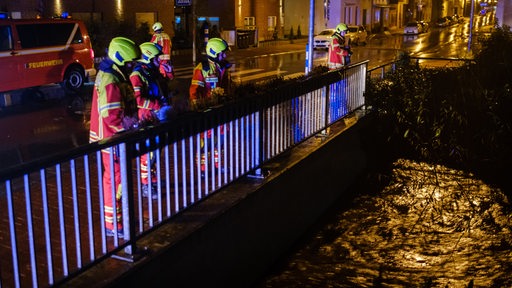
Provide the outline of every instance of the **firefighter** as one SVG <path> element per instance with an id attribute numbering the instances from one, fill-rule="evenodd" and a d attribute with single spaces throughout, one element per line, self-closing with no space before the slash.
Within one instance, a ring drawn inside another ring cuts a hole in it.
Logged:
<path id="1" fill-rule="evenodd" d="M 346 24 L 340 22 L 336 27 L 329 44 L 328 57 L 328 64 L 329 70 L 337 70 L 350 63 L 350 57 L 352 53 L 350 49 L 350 39 L 346 35 L 348 28 Z M 330 114 L 336 119 L 345 115 L 348 113 L 346 91 L 347 83 L 346 79 L 342 79 L 335 84 L 331 84 L 330 91 Z"/>
<path id="2" fill-rule="evenodd" d="M 133 98 L 133 91 L 128 78 L 129 73 L 129 69 L 134 60 L 138 59 L 140 54 L 139 48 L 129 39 L 122 37 L 116 37 L 111 40 L 108 49 L 108 55 L 99 65 L 93 91 L 91 107 L 90 132 L 89 142 L 95 142 L 107 138 L 131 128 L 123 125 L 123 120 L 137 109 L 130 106 Z M 121 181 L 119 160 L 118 155 L 114 155 L 113 167 L 111 167 L 110 154 L 111 150 L 115 152 L 117 150 L 108 148 L 101 151 L 103 167 L 103 188 L 105 223 L 107 236 L 116 236 L 114 230 L 114 217 L 112 193 L 115 192 L 116 210 L 115 215 L 117 222 L 117 237 L 123 237 L 123 233 L 121 208 Z M 113 168 L 114 175 L 110 174 Z"/>
<path id="3" fill-rule="evenodd" d="M 168 119 L 171 109 L 169 95 L 165 79 L 160 73 L 159 70 L 162 52 L 161 46 L 155 43 L 149 42 L 145 42 L 140 45 L 141 57 L 137 62 L 130 76 L 130 81 L 133 87 L 138 110 L 139 126 L 151 125 Z M 157 191 L 158 187 L 157 184 L 154 152 L 149 152 L 149 158 L 147 153 L 142 154 L 140 159 L 141 163 L 141 178 L 143 197 L 150 197 L 156 200 L 158 196 Z M 148 179 L 149 173 L 151 174 L 151 184 Z"/>
<path id="4" fill-rule="evenodd" d="M 174 77 L 174 73 L 171 60 L 172 43 L 171 39 L 169 35 L 163 31 L 163 25 L 159 22 L 155 22 L 152 27 L 154 32 L 150 41 L 157 44 L 162 47 L 162 53 L 160 56 L 160 60 L 159 68 L 160 72 L 163 76 L 168 78 L 173 81 Z"/>
<path id="5" fill-rule="evenodd" d="M 189 91 L 190 103 L 191 109 L 196 110 L 216 103 L 215 98 L 223 95 L 228 92 L 230 85 L 229 69 L 231 65 L 227 60 L 226 52 L 230 50 L 229 46 L 226 41 L 220 38 L 210 38 L 206 46 L 206 54 L 207 58 L 202 61 L 195 67 Z M 206 157 L 205 150 L 210 150 L 207 145 L 215 145 L 214 154 L 214 160 L 216 168 L 219 168 L 219 152 L 216 143 L 212 140 L 213 128 L 207 131 L 206 140 L 203 132 L 200 136 L 201 146 L 201 152 L 200 161 L 201 170 L 204 174 L 205 168 L 205 159 Z M 224 134 L 224 124 L 220 128 L 220 133 L 219 137 Z"/>
<path id="6" fill-rule="evenodd" d="M 220 38 L 210 38 L 206 46 L 206 54 L 207 58 L 200 62 L 194 69 L 191 85 L 189 90 L 190 104 L 192 109 L 196 109 L 205 102 L 211 101 L 214 95 L 213 91 L 223 90 L 221 94 L 227 93 L 230 86 L 230 80 L 228 71 L 231 65 L 227 60 L 226 52 L 230 49 L 226 41 Z"/>
<path id="7" fill-rule="evenodd" d="M 328 48 L 328 66 L 330 70 L 335 70 L 347 65 L 350 63 L 350 57 L 352 53 L 350 46 L 350 38 L 345 36 L 345 35 L 348 30 L 347 24 L 341 23 L 336 26 L 334 34 L 333 34 Z"/>

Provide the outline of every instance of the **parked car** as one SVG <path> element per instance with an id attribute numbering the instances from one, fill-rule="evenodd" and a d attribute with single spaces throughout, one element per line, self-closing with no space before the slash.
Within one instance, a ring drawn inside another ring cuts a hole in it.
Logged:
<path id="1" fill-rule="evenodd" d="M 456 14 L 454 15 L 453 16 L 454 21 L 455 19 L 456 24 L 459 23 L 464 23 L 464 17 L 460 16 Z"/>
<path id="2" fill-rule="evenodd" d="M 404 30 L 404 34 L 409 35 L 414 35 L 419 34 L 423 32 L 423 27 L 419 22 L 415 21 L 414 22 L 410 22 L 405 25 Z"/>
<path id="3" fill-rule="evenodd" d="M 429 31 L 429 24 L 427 22 L 423 21 L 418 21 L 420 25 L 421 23 L 422 29 L 422 33 L 425 33 Z"/>
<path id="4" fill-rule="evenodd" d="M 359 25 L 348 25 L 348 31 L 346 35 L 348 35 L 352 44 L 357 45 L 363 44 L 364 46 L 367 42 L 368 33 L 364 27 L 365 26 Z"/>
<path id="5" fill-rule="evenodd" d="M 322 31 L 318 34 L 319 35 L 314 36 L 313 45 L 313 49 L 328 49 L 329 43 L 335 31 L 335 29 L 326 29 Z"/>
<path id="6" fill-rule="evenodd" d="M 439 27 L 446 27 L 450 25 L 451 25 L 450 20 L 448 17 L 440 17 L 436 22 L 436 26 Z"/>

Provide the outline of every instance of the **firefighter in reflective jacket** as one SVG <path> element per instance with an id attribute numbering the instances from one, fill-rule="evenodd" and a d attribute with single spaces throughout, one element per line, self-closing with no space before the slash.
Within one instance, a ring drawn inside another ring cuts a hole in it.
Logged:
<path id="1" fill-rule="evenodd" d="M 191 109 L 196 110 L 210 105 L 208 104 L 216 104 L 215 97 L 227 93 L 230 86 L 229 69 L 232 65 L 227 61 L 226 51 L 230 50 L 229 46 L 226 41 L 220 38 L 210 38 L 206 46 L 206 51 L 207 59 L 203 60 L 195 67 L 189 91 L 190 103 Z M 205 172 L 205 155 L 204 150 L 210 150 L 208 145 L 215 145 L 214 152 L 214 159 L 215 167 L 219 169 L 219 152 L 216 144 L 212 139 L 213 128 L 207 131 L 206 139 L 203 132 L 200 136 L 201 146 L 201 171 Z M 220 128 L 220 133 L 219 137 L 223 135 L 225 128 L 223 124 Z M 207 144 L 205 147 L 205 141 Z"/>
<path id="2" fill-rule="evenodd" d="M 133 87 L 138 110 L 139 126 L 145 126 L 155 124 L 161 121 L 165 121 L 169 118 L 171 110 L 169 95 L 166 82 L 163 75 L 159 72 L 160 56 L 162 52 L 161 48 L 158 44 L 150 42 L 145 42 L 140 45 L 141 57 L 137 62 L 130 76 L 130 81 Z M 141 177 L 143 196 L 148 198 L 150 194 L 152 199 L 157 199 L 157 185 L 155 161 L 153 152 L 150 152 L 150 158 L 147 153 L 142 154 L 140 158 L 141 166 Z M 149 171 L 151 171 L 151 183 L 149 183 Z"/>
<path id="3" fill-rule="evenodd" d="M 153 34 L 150 42 L 156 43 L 162 47 L 162 54 L 158 57 L 160 57 L 160 62 L 159 66 L 160 72 L 163 76 L 169 78 L 171 81 L 174 77 L 174 73 L 171 61 L 171 56 L 172 44 L 171 39 L 169 35 L 163 31 L 163 25 L 159 22 L 155 22 L 152 27 L 154 34 Z"/>
<path id="4" fill-rule="evenodd" d="M 345 36 L 346 32 L 348 29 L 347 24 L 341 23 L 336 26 L 334 34 L 333 34 L 328 48 L 328 66 L 330 70 L 335 70 L 340 68 L 350 63 L 350 57 L 352 53 L 350 46 L 350 38 Z"/>
<path id="5" fill-rule="evenodd" d="M 132 61 L 139 58 L 139 49 L 135 45 L 133 41 L 123 37 L 116 37 L 111 40 L 108 50 L 108 56 L 99 65 L 98 72 L 94 86 L 91 104 L 90 130 L 89 141 L 94 142 L 110 137 L 129 128 L 123 123 L 124 119 L 132 113 L 136 112 L 136 108 L 129 107 L 133 99 L 133 91 L 127 76 L 129 67 Z M 108 236 L 114 236 L 114 217 L 112 193 L 115 193 L 117 226 L 118 232 L 118 237 L 122 237 L 121 200 L 121 181 L 119 160 L 118 155 L 114 155 L 113 167 L 111 167 L 110 149 L 108 148 L 101 151 L 103 167 L 103 187 L 104 207 L 106 231 Z M 114 175 L 110 175 L 113 169 Z"/>

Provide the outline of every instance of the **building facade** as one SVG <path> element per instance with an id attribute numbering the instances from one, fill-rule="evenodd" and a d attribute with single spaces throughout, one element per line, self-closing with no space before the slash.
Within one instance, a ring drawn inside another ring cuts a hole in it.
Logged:
<path id="1" fill-rule="evenodd" d="M 138 26 L 142 23 L 146 22 L 151 26 L 154 22 L 158 21 L 162 22 L 164 28 L 170 35 L 174 34 L 174 0 L 150 0 L 138 1 L 120 0 L 116 1 L 84 0 L 77 1 L 71 0 L 42 0 L 24 1 L 0 0 L 0 11 L 9 13 L 11 18 L 59 17 L 64 14 L 68 15 L 73 18 L 84 20 L 85 22 L 94 21 L 110 22 L 115 21 L 125 21 L 132 22 Z"/>
<path id="2" fill-rule="evenodd" d="M 145 22 L 151 26 L 155 21 L 161 21 L 167 34 L 191 43 L 194 36 L 204 33 L 202 29 L 207 22 L 210 33 L 217 33 L 226 38 L 232 38 L 237 30 L 254 30 L 258 41 L 288 37 L 290 33 L 308 35 L 310 22 L 310 6 L 312 1 L 314 6 L 314 35 L 327 28 L 334 28 L 340 21 L 350 25 L 363 25 L 369 31 L 374 33 L 403 27 L 406 22 L 417 20 L 435 22 L 438 18 L 455 14 L 468 16 L 471 0 L 268 0 L 264 1 L 248 0 L 150 0 L 140 1 L 120 0 L 112 1 L 90 0 L 22 0 L 18 1 L 0 0 L 0 11 L 7 12 L 14 18 L 54 17 L 68 12 L 72 17 L 88 21 L 131 21 L 137 26 Z M 505 24 L 510 24 L 511 1 L 498 1 L 497 17 Z M 496 6 L 497 0 L 485 0 L 477 2 L 480 6 L 489 2 L 490 6 Z M 228 39 L 231 43 L 235 40 Z"/>
<path id="3" fill-rule="evenodd" d="M 51 17 L 60 15 L 67 12 L 73 17 L 87 21 L 91 20 L 107 22 L 116 20 L 127 21 L 134 21 L 136 25 L 146 22 L 150 25 L 156 21 L 162 22 L 164 29 L 172 36 L 191 39 L 193 35 L 199 33 L 204 22 L 208 22 L 210 31 L 214 28 L 220 31 L 232 31 L 247 29 L 257 30 L 258 40 L 287 37 L 292 30 L 296 37 L 299 31 L 303 35 L 307 35 L 309 30 L 310 14 L 310 0 L 268 0 L 264 1 L 248 0 L 222 0 L 210 1 L 188 0 L 152 0 L 138 1 L 120 0 L 116 1 L 82 0 L 78 1 L 68 0 L 45 0 L 23 1 L 0 0 L 0 11 L 9 12 L 15 18 Z M 361 25 L 372 31 L 374 27 L 389 27 L 400 26 L 399 16 L 401 9 L 398 0 L 313 0 L 315 9 L 314 34 L 326 28 L 334 27 L 340 22 Z"/>

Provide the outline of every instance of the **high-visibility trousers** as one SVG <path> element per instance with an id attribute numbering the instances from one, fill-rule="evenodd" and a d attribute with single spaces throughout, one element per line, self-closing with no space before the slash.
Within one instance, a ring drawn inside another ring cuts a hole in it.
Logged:
<path id="1" fill-rule="evenodd" d="M 206 136 L 204 132 L 200 134 L 200 150 L 196 158 L 196 164 L 200 165 L 200 171 L 203 172 L 206 170 L 206 158 L 208 158 L 208 161 L 211 161 L 211 149 L 213 144 L 213 154 L 214 168 L 219 169 L 221 161 L 217 143 L 217 139 L 220 138 L 221 144 L 221 151 L 222 149 L 222 142 L 224 134 L 225 129 L 224 125 L 220 127 L 220 135 L 212 140 L 213 129 L 206 130 Z"/>
<path id="2" fill-rule="evenodd" d="M 113 208 L 114 204 L 112 196 L 113 188 L 114 186 L 115 196 L 116 211 L 117 225 L 118 229 L 122 229 L 122 207 L 121 198 L 122 192 L 121 187 L 121 183 L 120 164 L 115 158 L 113 164 L 113 169 L 114 175 L 112 175 L 110 159 L 110 153 L 102 151 L 101 153 L 102 157 L 102 161 L 104 169 L 103 174 L 103 194 L 104 204 L 105 228 L 108 229 L 113 230 L 114 226 L 114 213 Z M 111 182 L 113 178 L 114 182 Z"/>
<path id="3" fill-rule="evenodd" d="M 140 158 L 141 168 L 141 183 L 143 184 L 147 184 L 149 183 L 148 179 L 149 175 L 149 172 L 151 172 L 151 180 L 152 184 L 157 182 L 156 171 L 156 161 L 154 152 L 149 152 L 149 158 L 147 153 L 142 154 Z"/>

